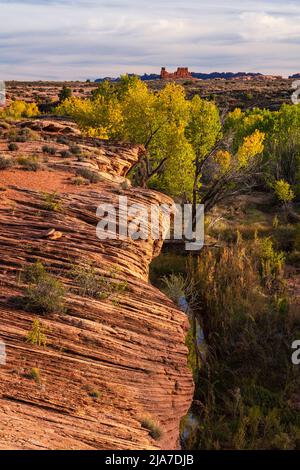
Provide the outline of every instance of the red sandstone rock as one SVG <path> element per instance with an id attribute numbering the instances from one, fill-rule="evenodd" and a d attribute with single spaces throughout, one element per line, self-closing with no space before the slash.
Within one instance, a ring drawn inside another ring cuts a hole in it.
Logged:
<path id="1" fill-rule="evenodd" d="M 0 338 L 6 345 L 7 361 L 5 366 L 0 366 L 0 449 L 178 449 L 180 419 L 187 411 L 192 400 L 193 388 L 191 374 L 187 366 L 187 350 L 184 343 L 187 325 L 186 317 L 166 296 L 148 283 L 149 262 L 159 253 L 162 242 L 132 240 L 101 242 L 95 236 L 97 206 L 102 202 L 117 204 L 119 194 L 127 195 L 131 202 L 147 204 L 170 201 L 167 197 L 152 191 L 122 185 L 129 169 L 139 158 L 139 147 L 112 145 L 91 139 L 81 139 L 73 129 L 69 136 L 71 141 L 83 146 L 100 173 L 104 172 L 112 179 L 79 188 L 70 181 L 75 175 L 74 165 L 76 158 L 64 159 L 58 154 L 51 156 L 38 173 L 25 172 L 17 167 L 10 170 L 0 171 L 0 268 Z M 68 287 L 67 313 L 40 316 L 19 307 L 11 300 L 22 294 L 22 286 L 19 276 L 22 267 L 38 259 Z M 93 261 L 99 273 L 108 278 L 114 273 L 114 281 L 127 281 L 128 289 L 117 297 L 117 302 L 81 297 L 77 291 L 71 290 L 70 269 L 80 261 Z M 26 343 L 26 338 L 33 321 L 37 316 L 47 331 L 47 350 Z M 159 421 L 163 434 L 162 441 L 154 441 L 141 425 L 141 416 L 149 414 Z M 54 127 L 59 133 L 67 127 L 64 123 L 39 121 L 30 125 L 40 132 L 41 137 L 52 138 Z M 45 209 L 43 202 L 43 192 L 53 188 L 59 195 L 63 211 L 55 212 Z M 43 140 L 21 143 L 19 152 L 25 156 L 33 153 L 42 159 Z M 40 383 L 28 379 L 27 372 L 36 367 L 40 369 Z M 44 237 L 53 228 L 64 236 L 55 242 Z M 100 398 L 93 398 L 88 390 L 97 390 Z M 54 142 L 50 144 L 63 149 L 64 145 Z M 2 138 L 0 148 L 7 146 Z"/>
<path id="2" fill-rule="evenodd" d="M 162 67 L 161 72 L 161 79 L 191 79 L 193 78 L 191 73 L 189 72 L 187 67 L 179 67 L 176 69 L 178 70 L 173 73 L 171 73 L 167 72 L 165 67 Z"/>

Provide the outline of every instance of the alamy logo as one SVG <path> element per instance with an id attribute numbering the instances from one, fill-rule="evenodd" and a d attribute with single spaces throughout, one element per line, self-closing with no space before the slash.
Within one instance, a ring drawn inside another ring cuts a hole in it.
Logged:
<path id="1" fill-rule="evenodd" d="M 4 342 L 0 340 L 0 365 L 5 365 L 6 363 L 6 349 L 5 344 Z"/>
<path id="2" fill-rule="evenodd" d="M 292 88 L 295 90 L 293 94 L 292 93 L 292 98 L 291 98 L 293 103 L 295 104 L 299 104 L 300 102 L 300 80 L 299 80 L 292 82 Z"/>
<path id="3" fill-rule="evenodd" d="M 293 365 L 300 365 L 300 340 L 295 340 L 292 345 L 292 350 L 293 348 L 294 352 L 292 355 L 292 361 Z"/>
<path id="4" fill-rule="evenodd" d="M 146 240 L 150 239 L 155 240 L 184 240 L 186 251 L 197 251 L 202 249 L 204 245 L 204 205 L 198 205 L 194 207 L 190 204 L 178 205 L 180 204 L 153 204 L 149 207 L 142 204 L 129 204 L 127 197 L 119 196 L 119 203 L 117 207 L 111 204 L 101 204 L 97 210 L 97 216 L 100 220 L 97 226 L 96 232 L 98 239 L 103 240 L 113 239 L 121 240 L 125 240 L 129 238 L 133 240 Z"/>
<path id="5" fill-rule="evenodd" d="M 6 92 L 5 83 L 4 81 L 0 81 L 0 106 L 1 106 L 5 105 L 6 101 Z"/>

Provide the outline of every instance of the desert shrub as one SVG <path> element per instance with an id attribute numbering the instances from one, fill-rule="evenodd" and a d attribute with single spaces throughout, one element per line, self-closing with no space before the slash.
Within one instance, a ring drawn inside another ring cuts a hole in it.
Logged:
<path id="1" fill-rule="evenodd" d="M 32 324 L 32 328 L 30 332 L 28 333 L 27 338 L 27 342 L 33 345 L 46 348 L 47 343 L 45 331 L 43 327 L 38 319 L 35 319 Z"/>
<path id="2" fill-rule="evenodd" d="M 62 211 L 62 207 L 60 197 L 54 192 L 52 193 L 44 193 L 43 196 L 43 204 L 42 202 L 43 209 L 50 211 L 56 212 L 60 212 Z"/>
<path id="3" fill-rule="evenodd" d="M 28 171 L 32 171 L 36 172 L 40 167 L 40 164 L 38 158 L 35 156 L 32 156 L 28 157 L 19 157 L 17 160 L 18 164 L 23 168 Z"/>
<path id="4" fill-rule="evenodd" d="M 56 141 L 58 141 L 56 142 L 62 144 L 66 145 L 69 145 L 69 141 L 68 138 L 62 135 L 60 135 L 61 136 L 58 136 Z"/>
<path id="5" fill-rule="evenodd" d="M 117 295 L 126 291 L 128 287 L 127 282 L 116 282 L 116 281 L 101 275 L 99 273 L 92 263 L 84 263 L 79 265 L 74 266 L 70 273 L 71 277 L 76 285 L 78 286 L 80 295 L 87 297 L 92 297 L 98 299 L 107 299 L 116 300 Z M 111 273 L 111 277 L 114 278 L 114 273 Z"/>
<path id="6" fill-rule="evenodd" d="M 8 150 L 11 151 L 17 151 L 19 147 L 17 147 L 19 146 L 15 143 L 12 142 L 8 144 Z"/>
<path id="7" fill-rule="evenodd" d="M 55 155 L 56 153 L 56 149 L 57 148 L 53 147 L 47 145 L 44 145 L 42 148 L 43 153 L 45 153 L 51 155 Z"/>
<path id="8" fill-rule="evenodd" d="M 66 291 L 61 281 L 47 273 L 46 275 L 42 277 L 34 284 L 29 285 L 25 291 L 25 309 L 30 310 L 37 311 L 43 314 L 56 313 L 63 313 L 65 306 L 65 301 L 64 299 Z"/>
<path id="9" fill-rule="evenodd" d="M 74 267 L 71 272 L 71 276 L 74 280 L 75 284 L 79 287 L 79 291 L 82 296 L 98 298 L 103 298 L 103 295 L 105 295 L 105 289 L 106 285 L 105 278 L 98 273 L 95 267 L 90 264 L 82 264 Z"/>
<path id="10" fill-rule="evenodd" d="M 24 266 L 20 276 L 22 281 L 29 284 L 33 284 L 36 283 L 47 274 L 47 271 L 45 267 L 40 261 L 37 261 L 33 264 L 31 264 Z"/>
<path id="11" fill-rule="evenodd" d="M 41 138 L 39 133 L 29 128 L 25 127 L 26 128 L 22 128 L 18 133 L 18 137 L 24 138 L 23 139 L 23 141 L 26 141 L 33 140 L 31 141 L 40 140 L 40 137 Z"/>
<path id="12" fill-rule="evenodd" d="M 245 93 L 245 98 L 250 101 L 253 100 L 254 96 L 253 93 L 249 92 Z"/>
<path id="13" fill-rule="evenodd" d="M 97 390 L 93 389 L 91 391 L 90 389 L 88 393 L 90 397 L 97 399 L 101 397 L 101 393 Z"/>
<path id="14" fill-rule="evenodd" d="M 96 183 L 100 181 L 101 179 L 100 175 L 93 171 L 89 169 L 85 168 L 78 168 L 77 171 L 77 175 L 78 175 L 84 178 L 90 182 L 91 183 Z"/>
<path id="15" fill-rule="evenodd" d="M 74 178 L 73 180 L 73 184 L 75 184 L 77 186 L 85 185 L 89 183 L 89 181 L 84 178 L 79 176 L 79 177 Z"/>
<path id="16" fill-rule="evenodd" d="M 164 287 L 163 291 L 164 290 L 167 296 L 177 304 L 179 304 L 181 298 L 186 296 L 185 295 L 186 285 L 186 281 L 183 276 L 179 274 L 179 275 L 172 274 L 168 277 L 169 276 L 164 276 L 163 281 Z"/>
<path id="17" fill-rule="evenodd" d="M 254 245 L 254 253 L 258 256 L 259 262 L 259 270 L 261 277 L 263 285 L 270 290 L 276 288 L 274 289 L 278 289 L 283 277 L 283 272 L 285 261 L 285 256 L 283 252 L 279 252 L 274 249 L 274 245 L 272 239 L 268 237 L 269 238 L 256 239 Z"/>
<path id="18" fill-rule="evenodd" d="M 37 311 L 43 314 L 56 313 L 62 313 L 65 308 L 65 297 L 66 291 L 61 281 L 50 274 L 39 261 L 30 267 L 26 267 L 21 275 L 22 279 L 29 284 L 24 291 L 24 304 L 26 309 L 29 310 Z"/>
<path id="19" fill-rule="evenodd" d="M 163 434 L 161 429 L 158 423 L 154 419 L 149 416 L 143 416 L 141 419 L 141 426 L 148 430 L 150 435 L 154 440 L 159 441 L 162 437 Z"/>
<path id="20" fill-rule="evenodd" d="M 7 158 L 2 156 L 0 156 L 0 170 L 2 170 L 10 168 L 12 166 L 13 162 L 11 158 Z"/>
<path id="21" fill-rule="evenodd" d="M 8 130 L 7 134 L 7 138 L 9 142 L 15 142 L 18 136 L 18 133 L 16 128 L 12 128 Z"/>
<path id="22" fill-rule="evenodd" d="M 32 368 L 27 375 L 27 379 L 28 378 L 35 381 L 35 382 L 40 383 L 41 379 L 41 376 L 39 368 L 35 368 L 37 367 L 33 368 Z"/>
<path id="23" fill-rule="evenodd" d="M 14 142 L 23 143 L 27 141 L 27 140 L 26 136 L 18 134 L 17 134 L 14 140 L 16 141 Z"/>
<path id="24" fill-rule="evenodd" d="M 69 146 L 69 151 L 74 155 L 80 155 L 82 151 L 81 147 L 76 145 L 73 145 Z"/>
<path id="25" fill-rule="evenodd" d="M 64 150 L 60 152 L 61 157 L 64 158 L 70 158 L 72 156 L 71 152 L 68 151 L 68 150 Z"/>

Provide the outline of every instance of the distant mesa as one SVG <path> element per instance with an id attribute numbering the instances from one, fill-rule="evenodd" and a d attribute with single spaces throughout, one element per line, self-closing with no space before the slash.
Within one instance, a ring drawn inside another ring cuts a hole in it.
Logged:
<path id="1" fill-rule="evenodd" d="M 160 77 L 162 79 L 192 79 L 192 73 L 189 72 L 188 67 L 178 67 L 176 71 L 173 73 L 167 72 L 166 68 L 164 67 L 162 67 Z"/>

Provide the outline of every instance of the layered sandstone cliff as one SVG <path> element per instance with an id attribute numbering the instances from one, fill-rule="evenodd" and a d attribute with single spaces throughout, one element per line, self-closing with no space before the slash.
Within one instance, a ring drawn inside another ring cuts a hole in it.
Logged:
<path id="1" fill-rule="evenodd" d="M 187 366 L 187 351 L 184 344 L 187 325 L 185 317 L 166 296 L 148 283 L 148 271 L 151 260 L 158 255 L 162 242 L 150 240 L 101 241 L 96 238 L 96 207 L 104 202 L 117 205 L 119 196 L 126 195 L 131 202 L 146 204 L 168 202 L 166 197 L 154 192 L 130 187 L 125 178 L 127 172 L 139 159 L 139 149 L 120 145 L 110 145 L 90 139 L 82 139 L 76 128 L 70 123 L 46 121 L 16 123 L 17 133 L 22 127 L 34 129 L 35 135 L 18 144 L 18 150 L 9 154 L 15 161 L 14 167 L 0 171 L 0 339 L 6 346 L 6 365 L 0 365 L 0 449 L 172 449 L 178 447 L 180 418 L 187 412 L 192 399 L 193 389 L 191 375 Z M 63 281 L 67 289 L 67 312 L 43 316 L 26 310 L 15 300 L 22 296 L 23 282 L 20 277 L 21 269 L 37 260 L 42 261 L 49 271 Z M 92 262 L 102 276 L 110 281 L 126 283 L 126 289 L 115 298 L 99 300 L 81 296 L 73 287 L 69 272 L 78 262 Z M 25 340 L 35 318 L 39 318 L 46 330 L 47 348 L 31 345 Z M 88 168 L 100 174 L 102 180 L 95 184 L 76 186 L 73 181 L 78 167 Z M 159 441 L 155 441 L 141 423 L 146 414 L 159 422 L 163 435 Z M 35 172 L 23 170 L 17 163 L 17 156 L 27 157 L 34 154 L 40 159 L 40 169 Z M 61 208 L 59 212 L 45 207 L 45 193 L 56 192 Z M 86 158 L 72 156 L 62 157 L 59 152 L 67 150 L 70 142 L 80 147 Z M 0 142 L 0 154 L 7 154 L 7 129 L 4 129 Z M 55 241 L 44 237 L 50 228 L 62 233 L 62 237 Z M 56 147 L 56 154 L 45 156 L 41 150 L 45 143 Z M 40 370 L 40 381 L 34 381 L 27 374 L 33 367 Z M 68 144 L 57 142 L 57 136 L 67 136 Z M 90 390 L 97 390 L 97 397 L 91 395 Z"/>

